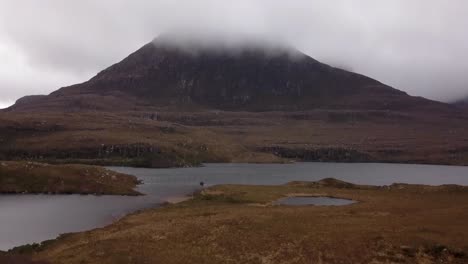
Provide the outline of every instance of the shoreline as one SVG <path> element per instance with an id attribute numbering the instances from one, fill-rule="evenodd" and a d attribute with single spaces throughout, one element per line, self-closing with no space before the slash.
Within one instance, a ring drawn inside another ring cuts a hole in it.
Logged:
<path id="1" fill-rule="evenodd" d="M 97 166 L 75 164 L 55 165 L 26 161 L 0 161 L 0 194 L 62 194 L 67 195 L 71 194 L 108 195 L 124 195 L 135 196 L 142 194 L 134 189 L 141 183 L 135 176 L 120 173 Z"/>
<path id="2" fill-rule="evenodd" d="M 196 229 L 184 228 L 194 225 L 202 231 L 208 227 L 201 223 L 210 220 L 209 230 L 218 228 L 215 219 L 228 217 L 235 225 L 228 224 L 228 228 L 238 228 L 236 222 L 242 219 L 250 219 L 244 225 L 257 220 L 257 214 L 272 214 L 280 218 L 285 217 L 291 221 L 301 221 L 297 214 L 309 217 L 316 216 L 309 219 L 322 224 L 323 232 L 330 232 L 328 239 L 332 242 L 337 231 L 328 221 L 342 221 L 348 225 L 357 223 L 353 229 L 343 229 L 348 235 L 341 234 L 337 237 L 344 236 L 356 242 L 356 246 L 370 239 L 359 240 L 362 235 L 356 236 L 362 232 L 366 238 L 369 231 L 373 234 L 373 229 L 386 230 L 392 222 L 384 221 L 388 217 L 397 221 L 392 228 L 405 229 L 412 228 L 413 224 L 398 216 L 400 210 L 409 211 L 418 219 L 417 226 L 426 226 L 430 228 L 445 230 L 451 222 L 464 222 L 464 215 L 461 219 L 451 218 L 452 214 L 459 214 L 465 205 L 452 202 L 465 201 L 468 196 L 468 186 L 458 186 L 454 185 L 434 186 L 406 184 L 396 184 L 389 186 L 356 185 L 333 179 L 326 179 L 315 182 L 291 182 L 287 184 L 274 186 L 250 185 L 220 185 L 212 186 L 192 197 L 174 197 L 167 200 L 177 203 L 158 208 L 150 208 L 128 214 L 110 225 L 88 231 L 63 235 L 53 240 L 47 241 L 41 246 L 26 245 L 10 251 L 10 255 L 20 252 L 24 256 L 31 256 L 35 260 L 49 260 L 53 263 L 77 263 L 86 259 L 90 263 L 108 263 L 119 258 L 113 253 L 104 251 L 103 256 L 88 255 L 91 249 L 80 241 L 90 236 L 98 242 L 92 245 L 92 249 L 104 247 L 118 248 L 129 239 L 145 240 L 147 236 L 156 236 L 163 240 L 151 240 L 149 247 L 157 246 L 160 251 L 165 252 L 171 248 L 172 242 L 165 239 L 168 235 L 179 237 L 177 241 L 184 244 L 184 239 L 179 235 L 190 236 L 207 236 Z M 447 229 L 440 244 L 448 255 L 433 255 L 431 247 L 438 247 L 434 243 L 424 244 L 412 240 L 414 236 L 425 236 L 417 230 L 402 233 L 403 237 L 393 240 L 391 233 L 380 231 L 381 235 L 387 250 L 401 255 L 402 259 L 414 261 L 414 255 L 404 253 L 409 250 L 425 259 L 442 259 L 449 257 L 466 261 L 462 241 L 455 239 Z M 267 205 L 273 200 L 298 193 L 312 195 L 328 196 L 363 201 L 351 205 L 334 207 L 320 206 L 275 206 Z M 447 225 L 439 225 L 423 213 L 425 209 L 424 204 L 431 204 L 430 210 L 451 210 L 447 218 Z M 172 259 L 166 259 L 163 253 L 151 251 L 155 260 L 163 260 L 167 263 L 177 262 L 178 257 L 174 255 Z M 243 236 L 251 238 L 241 242 L 247 245 L 258 239 L 260 234 L 255 235 L 242 232 Z M 125 254 L 140 255 L 143 248 L 134 248 L 130 244 L 125 244 L 133 249 Z M 374 246 L 365 249 L 363 255 L 375 256 Z M 261 227 L 269 230 L 282 222 L 274 221 Z M 310 225 L 298 224 L 297 228 L 313 233 L 315 229 L 307 231 Z M 80 255 L 71 255 L 76 245 L 80 245 Z M 338 261 L 343 254 L 334 254 L 330 262 Z M 241 261 L 246 255 L 232 255 L 224 253 Z M 226 242 L 223 233 L 216 236 L 217 240 Z M 358 254 L 349 256 L 357 262 L 362 256 Z M 188 251 L 178 251 L 177 254 L 194 256 Z M 295 234 L 281 231 L 291 239 L 295 239 Z M 117 241 L 105 239 L 110 234 L 116 237 Z M 149 229 L 144 232 L 132 232 L 141 228 Z M 463 229 L 460 237 L 465 237 L 464 232 L 468 235 L 468 230 Z M 346 243 L 338 247 L 338 252 L 346 247 Z M 256 204 L 267 204 L 263 207 L 253 206 Z M 173 222 L 181 228 L 173 229 Z M 317 218 L 317 214 L 326 216 Z M 330 219 L 322 223 L 322 219 Z M 413 211 L 417 207 L 420 211 Z M 384 257 L 392 259 L 390 255 Z M 252 243 L 251 248 L 256 248 Z"/>
<path id="3" fill-rule="evenodd" d="M 453 184 L 432 185 L 412 184 L 397 184 L 373 186 L 374 185 L 361 185 L 351 184 L 337 180 L 331 179 L 325 179 L 317 182 L 307 182 L 297 181 L 282 185 L 273 185 L 269 186 L 257 185 L 241 185 L 237 184 L 223 185 L 217 185 L 208 187 L 203 190 L 217 190 L 222 189 L 225 193 L 217 193 L 206 195 L 205 191 L 194 193 L 193 198 L 190 194 L 187 196 L 176 196 L 167 198 L 165 202 L 143 209 L 134 211 L 124 215 L 120 218 L 102 227 L 93 228 L 89 230 L 66 234 L 58 237 L 52 241 L 48 240 L 38 243 L 32 245 L 28 244 L 14 248 L 12 252 L 19 251 L 27 251 L 31 249 L 38 249 L 42 250 L 41 243 L 47 244 L 69 236 L 79 236 L 82 234 L 94 233 L 98 230 L 103 230 L 111 229 L 121 221 L 125 222 L 127 218 L 137 217 L 140 215 L 166 213 L 167 210 L 178 210 L 177 208 L 185 210 L 195 210 L 195 207 L 202 206 L 202 208 L 208 203 L 213 205 L 234 206 L 232 209 L 237 210 L 239 206 L 263 205 L 256 207 L 267 208 L 271 207 L 261 198 L 259 203 L 258 198 L 252 199 L 246 199 L 242 196 L 246 194 L 251 195 L 251 189 L 256 188 L 261 188 L 257 195 L 261 195 L 265 188 L 301 188 L 305 187 L 320 190 L 324 188 L 335 188 L 337 192 L 341 192 L 343 189 L 351 192 L 355 191 L 359 192 L 363 191 L 378 192 L 376 191 L 395 192 L 401 192 L 406 195 L 404 191 L 412 191 L 407 195 L 414 195 L 420 192 L 434 192 L 438 194 L 443 190 L 454 192 L 456 197 L 460 193 L 464 193 L 468 186 L 457 185 Z M 279 197 L 297 196 L 297 194 L 312 196 L 325 196 L 337 198 L 352 199 L 354 198 L 321 191 L 321 192 L 311 194 L 306 192 L 291 192 Z M 283 210 L 287 211 L 291 209 L 286 206 Z M 225 192 L 232 189 L 236 191 L 232 192 Z M 271 195 L 267 198 L 271 201 Z M 368 203 L 374 203 L 371 201 L 365 201 Z M 382 214 L 378 210 L 377 215 Z M 386 215 L 386 212 L 381 215 Z"/>
<path id="4" fill-rule="evenodd" d="M 193 196 L 180 196 L 176 197 L 170 197 L 165 199 L 165 202 L 161 203 L 164 204 L 168 204 L 172 205 L 177 204 L 188 201 L 193 199 Z"/>
<path id="5" fill-rule="evenodd" d="M 117 195 L 85 193 L 86 194 L 70 193 L 65 194 L 61 193 L 0 193 L 0 195 L 7 195 L 5 196 L 12 195 L 39 195 L 37 196 L 43 195 L 60 196 L 62 195 L 67 196 L 71 196 L 75 195 L 80 196 L 94 196 L 98 197 L 103 196 L 112 196 L 135 197 L 135 195 Z M 154 208 L 158 208 L 162 205 L 171 205 L 185 202 L 190 200 L 198 194 L 198 192 L 193 195 L 188 194 L 187 196 L 182 196 L 170 197 L 166 199 L 167 200 L 157 204 Z M 252 164 L 250 163 L 207 163 L 210 164 Z M 434 185 L 426 184 L 423 186 L 435 186 L 433 187 L 448 185 L 446 184 L 442 184 Z M 136 212 L 140 211 L 140 208 L 135 211 L 127 214 L 121 217 L 125 217 Z M 376 164 L 381 164 L 398 165 L 398 163 L 373 163 Z M 412 164 L 414 165 L 429 166 L 441 166 L 439 165 Z M 324 163 L 324 162 L 296 162 L 299 163 Z M 340 164 L 358 164 L 360 163 L 354 163 L 344 162 Z M 369 164 L 367 161 L 361 164 Z M 205 165 L 204 163 L 199 167 L 204 167 Z M 144 195 L 146 194 L 139 194 L 138 196 Z M 453 166 L 451 165 L 442 165 L 445 166 Z M 257 165 L 265 165 L 262 163 Z M 406 165 L 405 163 L 401 163 L 402 165 Z M 35 242 L 40 244 L 42 242 Z M 326 164 L 330 162 L 325 162 Z M 318 196 L 323 196 L 322 194 Z M 211 187 L 206 188 L 210 189 Z M 276 164 L 278 163 L 271 163 Z"/>
<path id="6" fill-rule="evenodd" d="M 154 205 L 150 207 L 135 210 L 127 213 L 115 219 L 109 223 L 105 224 L 101 227 L 96 227 L 86 230 L 74 232 L 70 232 L 59 234 L 56 238 L 46 239 L 46 240 L 19 245 L 5 250 L 0 250 L 0 254 L 7 254 L 13 252 L 19 252 L 28 251 L 35 248 L 40 248 L 46 244 L 50 243 L 66 236 L 79 233 L 88 232 L 108 227 L 121 220 L 132 215 L 142 213 L 149 210 L 157 210 L 162 208 L 166 206 L 170 206 L 180 204 L 194 199 L 194 196 L 179 196 L 166 198 L 163 202 Z M 69 194 L 71 195 L 84 196 L 88 196 L 88 193 L 84 195 L 80 194 Z M 51 195 L 49 194 L 31 194 L 34 195 Z M 107 196 L 105 195 L 95 195 L 89 194 L 89 195 L 94 196 Z M 120 195 L 125 196 L 133 197 L 134 196 L 128 195 Z M 64 195 L 62 194 L 52 194 L 55 195 Z M 106 195 L 109 196 L 116 196 L 114 195 Z M 16 193 L 11 195 L 17 195 Z M 64 196 L 69 196 L 68 194 Z"/>
<path id="7" fill-rule="evenodd" d="M 77 165 L 107 167 L 126 167 L 135 168 L 158 169 L 164 169 L 193 168 L 202 167 L 206 164 L 283 164 L 306 163 L 324 163 L 367 164 L 397 164 L 420 165 L 447 166 L 457 166 L 466 167 L 468 166 L 468 162 L 440 160 L 440 161 L 429 159 L 407 159 L 409 160 L 392 159 L 370 158 L 366 160 L 360 159 L 311 159 L 296 159 L 285 156 L 275 156 L 277 160 L 258 161 L 254 159 L 252 160 L 235 160 L 229 161 L 225 160 L 221 161 L 212 160 L 202 161 L 201 163 L 193 164 L 187 164 L 179 165 L 175 164 L 164 166 L 151 166 L 133 165 L 132 163 L 109 160 L 108 161 L 89 159 L 58 159 L 54 160 L 46 159 L 18 159 L 4 160 L 7 162 L 20 162 L 43 163 L 57 166 L 74 164 Z"/>

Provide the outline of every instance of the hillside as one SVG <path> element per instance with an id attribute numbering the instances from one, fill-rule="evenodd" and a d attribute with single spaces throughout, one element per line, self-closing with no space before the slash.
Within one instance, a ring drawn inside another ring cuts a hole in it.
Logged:
<path id="1" fill-rule="evenodd" d="M 0 160 L 25 159 L 56 163 L 76 163 L 149 167 L 173 167 L 196 166 L 204 162 L 287 162 L 292 161 L 391 162 L 468 165 L 468 115 L 460 107 L 412 96 L 365 76 L 331 67 L 289 47 L 266 48 L 260 45 L 245 45 L 236 49 L 190 45 L 180 46 L 165 39 L 158 38 L 84 83 L 62 88 L 47 96 L 30 96 L 20 99 L 14 106 L 0 112 Z"/>

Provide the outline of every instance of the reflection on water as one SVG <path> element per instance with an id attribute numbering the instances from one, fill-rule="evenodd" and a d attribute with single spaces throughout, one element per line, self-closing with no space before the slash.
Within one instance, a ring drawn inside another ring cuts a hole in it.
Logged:
<path id="1" fill-rule="evenodd" d="M 432 185 L 449 184 L 468 185 L 468 167 L 450 166 L 432 166 L 426 165 L 353 163 L 355 164 L 335 163 L 299 163 L 295 164 L 208 164 L 202 168 L 149 169 L 118 167 L 111 167 L 117 171 L 135 175 L 145 183 L 139 187 L 139 191 L 148 195 L 140 197 L 102 196 L 58 195 L 54 196 L 44 195 L 6 195 L 0 196 L 0 251 L 19 245 L 54 238 L 61 233 L 81 231 L 103 226 L 130 212 L 149 207 L 153 207 L 170 197 L 180 197 L 191 193 L 200 189 L 200 182 L 204 182 L 207 186 L 226 183 L 243 184 L 282 184 L 295 180 L 301 180 L 314 181 L 331 177 L 358 184 L 387 185 L 395 182 L 428 184 Z"/>
<path id="2" fill-rule="evenodd" d="M 0 250 L 5 250 L 14 246 L 51 239 L 62 233 L 82 231 L 106 225 L 119 218 L 135 210 L 157 205 L 159 201 L 153 200 L 149 197 L 98 196 L 62 195 L 2 195 L 0 198 Z"/>

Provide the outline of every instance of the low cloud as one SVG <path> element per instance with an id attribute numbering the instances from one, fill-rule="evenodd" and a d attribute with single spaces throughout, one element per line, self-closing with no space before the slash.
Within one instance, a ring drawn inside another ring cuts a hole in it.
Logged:
<path id="1" fill-rule="evenodd" d="M 463 0 L 442 1 L 436 0 L 405 0 L 385 1 L 363 0 L 350 1 L 344 0 L 304 0 L 292 1 L 258 0 L 220 1 L 216 0 L 185 1 L 105 0 L 100 1 L 86 0 L 73 2 L 56 0 L 0 0 L 0 75 L 1 102 L 11 101 L 27 94 L 46 94 L 62 86 L 84 81 L 106 67 L 118 61 L 163 32 L 179 32 L 182 41 L 187 36 L 196 36 L 203 40 L 220 42 L 224 45 L 235 45 L 246 36 L 274 45 L 286 43 L 317 59 L 335 66 L 354 70 L 412 94 L 444 101 L 450 101 L 468 94 L 467 60 L 463 58 L 468 54 L 468 36 L 464 27 L 468 22 L 465 12 L 468 8 L 468 2 Z M 221 39 L 212 38 L 211 32 L 223 33 Z"/>

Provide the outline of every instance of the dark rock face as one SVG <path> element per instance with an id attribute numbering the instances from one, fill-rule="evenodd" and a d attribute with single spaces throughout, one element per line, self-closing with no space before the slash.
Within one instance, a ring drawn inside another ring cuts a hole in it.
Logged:
<path id="1" fill-rule="evenodd" d="M 370 78 L 323 64 L 297 51 L 285 50 L 268 51 L 256 46 L 246 46 L 236 51 L 201 49 L 191 53 L 157 39 L 147 44 L 120 62 L 106 69 L 87 82 L 63 88 L 46 97 L 31 102 L 22 101 L 10 109 L 46 108 L 50 106 L 54 108 L 109 110 L 130 109 L 136 104 L 154 106 L 173 106 L 177 107 L 192 106 L 211 109 L 256 111 L 275 110 L 285 110 L 289 111 L 320 108 L 345 109 L 405 109 L 420 105 L 432 105 L 437 103 L 425 99 L 413 97 Z"/>

